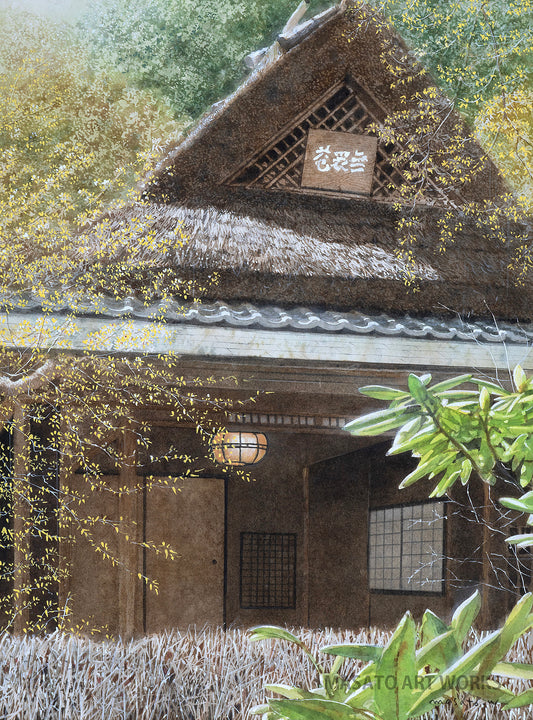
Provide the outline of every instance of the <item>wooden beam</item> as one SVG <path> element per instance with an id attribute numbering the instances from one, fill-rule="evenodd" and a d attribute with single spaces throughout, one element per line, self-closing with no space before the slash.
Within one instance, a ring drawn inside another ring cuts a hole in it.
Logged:
<path id="1" fill-rule="evenodd" d="M 142 569 L 142 549 L 140 545 L 142 538 L 142 494 L 136 487 L 137 483 L 136 464 L 136 438 L 134 433 L 130 428 L 126 428 L 123 433 L 122 448 L 124 459 L 120 467 L 119 480 L 119 486 L 122 490 L 119 499 L 120 532 L 119 537 L 119 556 L 121 564 L 119 570 L 119 632 L 123 639 L 130 639 L 136 634 L 142 632 L 142 582 L 138 576 Z"/>
<path id="2" fill-rule="evenodd" d="M 30 485 L 28 481 L 30 472 L 29 459 L 29 425 L 22 405 L 17 404 L 14 413 L 13 446 L 13 520 L 14 542 L 14 575 L 13 582 L 14 604 L 14 633 L 22 633 L 28 629 L 30 621 L 30 565 L 31 559 L 30 528 L 31 516 Z"/>
<path id="3" fill-rule="evenodd" d="M 302 18 L 305 14 L 309 6 L 309 0 L 302 0 L 296 9 L 289 18 L 284 27 L 281 34 L 292 32 L 299 23 Z"/>
<path id="4" fill-rule="evenodd" d="M 101 352 L 155 354 L 173 352 L 186 357 L 239 358 L 336 363 L 352 365 L 407 367 L 411 369 L 449 368 L 455 370 L 472 368 L 508 370 L 519 363 L 526 370 L 533 370 L 533 354 L 527 343 L 478 342 L 474 337 L 470 340 L 450 340 L 404 337 L 400 335 L 389 336 L 271 330 L 214 326 L 209 327 L 181 324 L 167 324 L 141 320 L 115 320 L 85 317 L 73 318 L 57 317 L 33 313 L 10 313 L 8 318 L 0 315 L 0 330 L 9 322 L 9 338 L 5 345 L 24 348 L 32 346 L 37 338 L 48 337 L 47 347 L 84 351 L 94 343 L 94 335 L 106 328 L 98 346 Z"/>

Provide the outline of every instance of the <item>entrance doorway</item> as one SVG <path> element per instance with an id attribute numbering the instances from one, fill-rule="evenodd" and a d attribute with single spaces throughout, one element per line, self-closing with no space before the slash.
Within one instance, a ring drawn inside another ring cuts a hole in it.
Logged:
<path id="1" fill-rule="evenodd" d="M 175 494 L 164 488 L 154 488 L 146 494 L 145 511 L 145 537 L 157 544 L 163 542 L 169 545 L 178 552 L 179 558 L 171 560 L 149 550 L 145 555 L 146 576 L 158 579 L 158 593 L 147 591 L 144 596 L 144 631 L 150 633 L 172 628 L 206 624 L 220 625 L 224 624 L 225 528 L 225 483 L 223 478 L 186 478 L 180 481 L 180 490 Z"/>

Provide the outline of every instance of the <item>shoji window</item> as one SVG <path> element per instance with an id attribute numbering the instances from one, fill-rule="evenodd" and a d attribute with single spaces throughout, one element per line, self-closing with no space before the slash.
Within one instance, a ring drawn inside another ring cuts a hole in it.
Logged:
<path id="1" fill-rule="evenodd" d="M 445 568 L 445 525 L 446 503 L 440 501 L 371 509 L 369 519 L 368 568 L 370 589 L 374 591 L 413 593 L 440 593 L 444 592 Z"/>

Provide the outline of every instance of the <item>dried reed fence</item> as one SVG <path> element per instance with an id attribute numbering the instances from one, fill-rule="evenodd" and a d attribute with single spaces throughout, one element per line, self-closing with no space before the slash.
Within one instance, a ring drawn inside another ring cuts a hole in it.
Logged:
<path id="1" fill-rule="evenodd" d="M 242 630 L 192 629 L 187 632 L 162 633 L 125 643 L 118 641 L 101 641 L 56 633 L 42 637 L 16 637 L 6 634 L 0 637 L 0 720 L 239 720 L 247 716 L 249 708 L 264 700 L 263 686 L 267 683 L 280 682 L 302 685 L 314 685 L 316 677 L 309 663 L 295 649 L 276 642 L 251 643 Z M 387 633 L 374 629 L 357 632 L 301 631 L 314 650 L 326 644 L 353 641 L 379 643 L 387 640 Z M 468 710 L 466 718 L 470 720 L 495 720 L 501 717 L 524 720 L 533 716 L 531 709 L 501 713 L 495 707 L 477 701 Z M 513 659 L 530 662 L 532 658 L 533 633 L 528 638 L 521 640 L 512 655 Z M 432 720 L 452 720 L 451 711 L 434 711 Z"/>

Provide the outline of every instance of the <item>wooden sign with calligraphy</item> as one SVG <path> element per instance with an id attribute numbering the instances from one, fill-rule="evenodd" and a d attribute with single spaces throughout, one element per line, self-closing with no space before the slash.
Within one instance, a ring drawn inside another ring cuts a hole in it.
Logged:
<path id="1" fill-rule="evenodd" d="M 340 192 L 370 195 L 371 190 L 377 147 L 377 138 L 371 136 L 325 130 L 314 130 L 309 130 L 301 184 L 302 187 L 314 188 Z"/>

